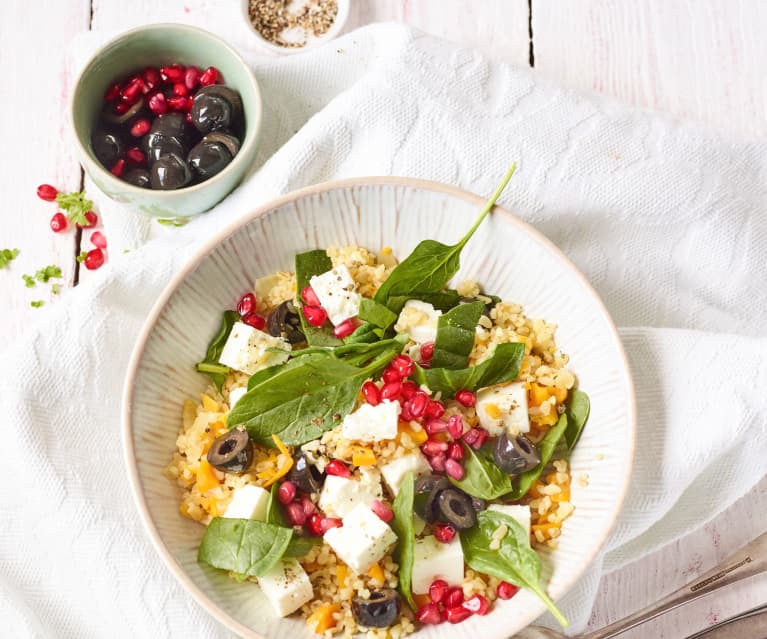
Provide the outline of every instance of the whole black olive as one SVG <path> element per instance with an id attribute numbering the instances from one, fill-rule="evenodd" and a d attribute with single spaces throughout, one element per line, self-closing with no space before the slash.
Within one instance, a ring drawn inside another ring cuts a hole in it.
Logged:
<path id="1" fill-rule="evenodd" d="M 352 611 L 355 619 L 362 626 L 370 628 L 382 628 L 391 626 L 398 620 L 401 608 L 400 597 L 396 591 L 388 589 L 372 590 L 368 600 L 355 596 L 352 601 Z"/>
<path id="2" fill-rule="evenodd" d="M 194 97 L 191 112 L 192 123 L 201 133 L 208 133 L 212 131 L 230 128 L 239 124 L 242 114 L 242 101 L 238 93 L 223 85 L 210 85 L 200 89 Z"/>
<path id="3" fill-rule="evenodd" d="M 236 428 L 219 436 L 213 443 L 207 453 L 207 461 L 214 467 L 222 471 L 236 473 L 242 473 L 248 470 L 252 463 L 254 454 L 253 445 L 246 430 Z"/>
<path id="4" fill-rule="evenodd" d="M 444 476 L 434 475 L 425 475 L 416 479 L 414 489 L 414 510 L 423 520 L 430 524 L 435 523 L 439 516 L 439 511 L 437 501 L 441 492 L 451 487 L 450 483 Z"/>
<path id="5" fill-rule="evenodd" d="M 149 136 L 153 133 L 175 138 L 182 142 L 186 142 L 190 134 L 190 130 L 185 116 L 179 113 L 168 113 L 156 117 L 150 129 Z"/>
<path id="6" fill-rule="evenodd" d="M 471 528 L 476 522 L 476 513 L 473 506 L 471 498 L 464 492 L 456 488 L 449 488 L 442 491 L 439 495 L 438 500 L 439 510 L 442 518 L 459 530 Z"/>
<path id="7" fill-rule="evenodd" d="M 148 162 L 154 162 L 165 156 L 173 154 L 182 157 L 186 157 L 186 150 L 184 145 L 177 138 L 169 137 L 159 134 L 153 134 L 151 147 L 147 142 L 144 142 L 144 149 L 148 157 Z M 145 140 L 149 140 L 149 135 L 146 135 Z"/>
<path id="8" fill-rule="evenodd" d="M 295 458 L 295 463 L 285 478 L 294 483 L 299 490 L 305 493 L 315 493 L 320 491 L 324 480 L 324 475 L 314 465 L 310 463 L 306 456 L 302 453 Z"/>
<path id="9" fill-rule="evenodd" d="M 536 467 L 540 462 L 540 455 L 536 446 L 525 436 L 520 434 L 511 438 L 504 432 L 498 439 L 494 448 L 493 455 L 496 465 L 504 472 L 511 475 L 515 475 Z"/>
<path id="10" fill-rule="evenodd" d="M 301 330 L 301 322 L 300 317 L 296 308 L 291 300 L 286 300 L 277 307 L 267 316 L 266 327 L 270 335 L 277 337 L 281 337 L 287 340 L 292 344 L 300 343 L 306 341 L 306 337 Z"/>
<path id="11" fill-rule="evenodd" d="M 152 189 L 169 190 L 177 189 L 187 185 L 192 179 L 192 175 L 189 167 L 183 159 L 174 153 L 163 156 L 153 163 L 150 173 L 151 185 Z"/>
<path id="12" fill-rule="evenodd" d="M 123 175 L 122 178 L 125 182 L 132 184 L 141 188 L 151 188 L 151 180 L 149 172 L 143 169 L 132 169 Z"/>
<path id="13" fill-rule="evenodd" d="M 124 152 L 124 146 L 122 141 L 114 132 L 99 128 L 94 130 L 91 137 L 91 143 L 94 154 L 101 164 L 108 169 L 111 169 Z"/>
<path id="14" fill-rule="evenodd" d="M 214 142 L 224 144 L 227 148 L 232 156 L 232 157 L 236 156 L 240 149 L 240 140 L 235 136 L 225 131 L 214 131 L 204 136 L 202 142 Z"/>
<path id="15" fill-rule="evenodd" d="M 187 161 L 192 170 L 200 181 L 206 180 L 223 170 L 232 160 L 232 156 L 227 147 L 223 144 L 215 142 L 206 142 L 204 138 L 203 140 L 192 148 L 187 157 Z"/>
<path id="16" fill-rule="evenodd" d="M 150 162 L 157 161 L 160 157 L 173 153 L 185 158 L 190 145 L 190 132 L 184 116 L 178 113 L 171 113 L 158 116 L 153 122 L 148 134 L 144 136 L 142 143 L 144 150 L 148 156 Z"/>

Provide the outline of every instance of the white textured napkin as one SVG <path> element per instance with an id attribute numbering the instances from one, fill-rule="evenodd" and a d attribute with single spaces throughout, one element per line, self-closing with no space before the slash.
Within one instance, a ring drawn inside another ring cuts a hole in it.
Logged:
<path id="1" fill-rule="evenodd" d="M 594 284 L 619 326 L 629 355 L 638 394 L 639 420 L 636 464 L 629 497 L 604 554 L 562 603 L 575 632 L 585 625 L 601 573 L 633 560 L 702 524 L 748 490 L 767 470 L 767 214 L 767 144 L 730 140 L 692 126 L 545 85 L 530 73 L 394 25 L 377 25 L 355 32 L 310 55 L 254 61 L 266 104 L 262 149 L 254 175 L 215 210 L 123 256 L 118 248 L 139 246 L 147 235 L 147 224 L 125 224 L 126 214 L 109 204 L 102 207 L 111 249 L 111 262 L 41 318 L 41 322 L 1 354 L 0 409 L 4 424 L 0 487 L 0 616 L 4 637 L 229 637 L 174 581 L 145 538 L 130 496 L 121 451 L 118 414 L 123 373 L 136 336 L 153 301 L 199 240 L 274 196 L 313 183 L 341 177 L 390 174 L 434 179 L 488 195 L 512 159 L 520 168 L 500 201 L 560 245 Z"/>

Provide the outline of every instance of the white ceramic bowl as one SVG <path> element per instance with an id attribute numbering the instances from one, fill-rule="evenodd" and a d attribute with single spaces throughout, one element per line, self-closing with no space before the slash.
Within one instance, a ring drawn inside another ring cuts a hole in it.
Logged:
<path id="1" fill-rule="evenodd" d="M 124 440 L 128 469 L 139 513 L 163 561 L 188 591 L 217 619 L 243 637 L 277 639 L 314 638 L 300 619 L 276 619 L 256 585 L 237 583 L 222 573 L 196 563 L 196 551 L 205 528 L 179 515 L 179 488 L 161 473 L 173 454 L 183 400 L 198 397 L 208 381 L 194 371 L 194 363 L 201 359 L 225 309 L 233 308 L 240 295 L 251 287 L 256 278 L 279 270 L 291 270 L 295 252 L 332 245 L 355 244 L 375 249 L 388 245 L 402 258 L 424 237 L 452 243 L 462 236 L 483 204 L 483 198 L 441 184 L 398 178 L 365 178 L 318 185 L 290 194 L 248 215 L 204 244 L 169 284 L 151 313 L 136 346 L 127 375 L 123 404 Z M 503 299 L 519 301 L 531 317 L 541 317 L 558 324 L 557 342 L 571 357 L 571 366 L 591 400 L 591 417 L 571 460 L 573 477 L 589 474 L 588 487 L 573 480 L 572 501 L 577 509 L 565 524 L 558 549 L 543 556 L 545 587 L 555 600 L 565 594 L 599 552 L 620 511 L 632 465 L 635 424 L 635 403 L 629 370 L 616 329 L 594 290 L 563 254 L 542 235 L 504 210 L 496 208 L 463 251 L 460 277 L 472 277 Z M 414 638 L 448 638 L 505 639 L 530 623 L 545 610 L 533 594 L 523 591 L 509 601 L 500 602 L 491 614 L 453 626 L 447 624 L 421 629 Z"/>

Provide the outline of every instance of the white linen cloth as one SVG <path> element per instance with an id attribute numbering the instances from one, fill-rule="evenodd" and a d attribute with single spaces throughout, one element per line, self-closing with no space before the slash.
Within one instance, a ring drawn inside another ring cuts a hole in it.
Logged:
<path id="1" fill-rule="evenodd" d="M 763 141 L 734 141 L 690 125 L 547 85 L 530 72 L 395 25 L 374 25 L 346 36 L 317 52 L 283 59 L 252 59 L 265 101 L 264 135 L 256 170 L 240 188 L 211 212 L 142 246 L 149 223 L 108 204 L 102 206 L 111 253 L 108 265 L 65 297 L 1 355 L 0 410 L 4 422 L 0 490 L 0 616 L 3 636 L 59 638 L 230 636 L 185 593 L 163 566 L 144 534 L 129 493 L 119 440 L 119 397 L 128 358 L 146 314 L 172 273 L 211 232 L 277 195 L 312 183 L 349 176 L 396 175 L 434 179 L 488 195 L 513 159 L 519 167 L 500 202 L 542 231 L 572 258 L 601 294 L 620 329 L 630 359 L 638 396 L 637 458 L 629 497 L 604 553 L 561 604 L 575 632 L 585 627 L 600 575 L 647 553 L 702 524 L 748 490 L 767 470 L 767 214 L 767 144 Z"/>

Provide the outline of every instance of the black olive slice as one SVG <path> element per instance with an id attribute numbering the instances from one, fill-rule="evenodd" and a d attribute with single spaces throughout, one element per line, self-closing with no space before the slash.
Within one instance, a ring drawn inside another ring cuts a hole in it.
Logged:
<path id="1" fill-rule="evenodd" d="M 441 492 L 451 487 L 451 485 L 447 478 L 437 475 L 426 475 L 418 478 L 415 483 L 414 492 L 414 509 L 417 515 L 430 524 L 435 523 L 439 517 L 439 512 L 437 500 Z"/>
<path id="2" fill-rule="evenodd" d="M 465 493 L 458 489 L 454 488 L 449 488 L 440 492 L 438 499 L 439 510 L 442 518 L 459 530 L 464 530 L 472 527 L 476 522 L 476 513 L 472 503 L 472 499 Z"/>
<path id="3" fill-rule="evenodd" d="M 174 153 L 170 153 L 161 157 L 153 163 L 150 173 L 151 181 L 151 185 L 152 189 L 169 190 L 177 189 L 185 186 L 190 183 L 192 179 L 192 175 L 189 167 L 183 159 Z"/>
<path id="4" fill-rule="evenodd" d="M 494 448 L 493 455 L 496 465 L 504 472 L 511 475 L 515 475 L 536 467 L 540 462 L 540 455 L 536 446 L 525 435 L 510 437 L 504 432 L 498 439 Z"/>
<path id="5" fill-rule="evenodd" d="M 150 180 L 151 181 L 149 172 L 143 169 L 132 169 L 123 175 L 122 180 L 140 188 L 151 188 Z"/>
<path id="6" fill-rule="evenodd" d="M 300 343 L 306 341 L 306 337 L 301 329 L 301 321 L 298 312 L 291 299 L 283 302 L 272 311 L 267 317 L 266 327 L 270 335 L 277 337 L 281 337 L 287 340 L 292 344 Z"/>
<path id="7" fill-rule="evenodd" d="M 187 161 L 192 170 L 200 181 L 206 180 L 220 172 L 232 161 L 232 156 L 227 148 L 224 144 L 215 142 L 206 142 L 204 139 L 190 150 Z"/>
<path id="8" fill-rule="evenodd" d="M 299 490 L 305 493 L 315 493 L 320 491 L 324 480 L 324 475 L 314 465 L 310 463 L 306 456 L 302 453 L 295 458 L 295 462 L 286 479 L 294 483 Z"/>
<path id="9" fill-rule="evenodd" d="M 401 607 L 400 597 L 396 591 L 389 588 L 371 591 L 369 599 L 364 599 L 360 597 L 354 597 L 352 601 L 352 611 L 355 619 L 361 626 L 372 628 L 382 628 L 391 626 L 398 620 Z"/>
<path id="10" fill-rule="evenodd" d="M 236 428 L 221 435 L 212 444 L 207 454 L 207 461 L 218 470 L 235 473 L 242 473 L 248 470 L 253 460 L 254 451 L 252 443 L 246 430 Z"/>

